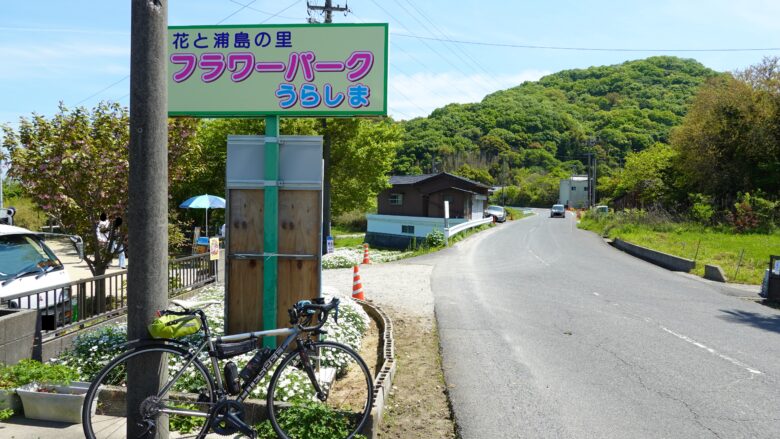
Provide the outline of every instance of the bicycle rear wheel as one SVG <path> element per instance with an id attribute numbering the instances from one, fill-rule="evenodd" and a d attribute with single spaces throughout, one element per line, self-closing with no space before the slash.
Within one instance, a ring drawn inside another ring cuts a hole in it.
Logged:
<path id="1" fill-rule="evenodd" d="M 164 421 L 164 427 L 195 437 L 204 437 L 208 429 L 206 417 L 215 400 L 214 384 L 211 377 L 201 362 L 182 349 L 174 346 L 156 345 L 142 347 L 123 353 L 100 371 L 93 381 L 86 395 L 82 415 L 84 434 L 88 439 L 110 439 L 127 437 L 128 413 L 145 413 L 145 418 L 154 423 L 159 431 Z M 161 395 L 148 395 L 142 402 L 131 407 L 127 396 L 128 362 L 136 360 L 152 360 L 162 354 L 167 356 L 166 367 L 158 371 L 159 376 L 167 376 L 165 383 L 175 380 L 170 390 Z M 191 411 L 190 415 L 179 414 L 169 415 L 159 410 L 176 409 Z"/>
<path id="2" fill-rule="evenodd" d="M 321 420 L 324 425 L 318 427 L 331 429 L 329 437 L 353 438 L 364 425 L 369 416 L 373 400 L 373 385 L 370 371 L 361 357 L 346 345 L 328 341 L 314 343 L 306 349 L 303 356 L 297 350 L 291 353 L 282 360 L 270 381 L 267 399 L 269 419 L 274 429 L 281 439 L 311 439 L 308 428 L 300 422 L 303 414 Z M 309 371 L 323 392 L 318 398 L 315 385 L 310 378 Z"/>

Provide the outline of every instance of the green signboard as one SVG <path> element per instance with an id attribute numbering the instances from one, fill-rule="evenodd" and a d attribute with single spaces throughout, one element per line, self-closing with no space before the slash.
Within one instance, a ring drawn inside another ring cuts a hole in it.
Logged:
<path id="1" fill-rule="evenodd" d="M 291 116 L 340 116 L 387 115 L 387 56 L 388 24 L 302 24 L 285 25 L 171 26 L 168 31 L 168 87 L 170 116 L 230 117 L 280 115 Z"/>

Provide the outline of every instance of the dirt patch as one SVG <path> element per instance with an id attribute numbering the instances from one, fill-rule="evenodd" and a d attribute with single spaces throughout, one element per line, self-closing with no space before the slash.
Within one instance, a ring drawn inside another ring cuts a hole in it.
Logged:
<path id="1" fill-rule="evenodd" d="M 429 318 L 404 316 L 391 308 L 385 308 L 394 325 L 397 369 L 389 399 L 386 403 L 383 421 L 379 438 L 397 438 L 401 439 L 418 438 L 434 439 L 443 438 L 456 438 L 455 429 L 448 403 L 440 359 L 437 333 Z"/>
<path id="2" fill-rule="evenodd" d="M 377 437 L 384 439 L 448 439 L 457 437 L 448 402 L 439 353 L 438 336 L 435 329 L 434 302 L 430 281 L 432 266 L 418 263 L 413 260 L 392 263 L 365 265 L 360 265 L 360 272 L 366 298 L 384 310 L 392 321 L 396 356 L 396 371 L 390 396 L 386 401 L 383 419 Z M 323 270 L 323 284 L 345 295 L 351 294 L 353 272 L 349 269 Z M 363 358 L 376 358 L 376 350 L 372 356 L 366 351 L 372 347 L 366 346 L 360 351 Z M 378 365 L 368 364 L 376 372 Z"/>

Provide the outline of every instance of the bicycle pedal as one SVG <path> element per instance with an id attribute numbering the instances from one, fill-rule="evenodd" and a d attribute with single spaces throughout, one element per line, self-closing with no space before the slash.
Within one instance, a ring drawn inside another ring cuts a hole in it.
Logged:
<path id="1" fill-rule="evenodd" d="M 137 437 L 139 439 L 154 436 L 156 432 L 156 425 L 154 421 L 150 420 L 146 420 L 136 425 L 144 429 L 142 433 Z"/>

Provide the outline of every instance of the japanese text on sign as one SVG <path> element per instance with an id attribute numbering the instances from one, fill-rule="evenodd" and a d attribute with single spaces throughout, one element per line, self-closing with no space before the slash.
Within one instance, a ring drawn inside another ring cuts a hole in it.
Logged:
<path id="1" fill-rule="evenodd" d="M 373 25 L 344 27 L 332 26 L 324 27 L 307 25 L 274 30 L 262 28 L 225 29 L 216 27 L 212 30 L 171 28 L 169 32 L 169 86 L 172 94 L 171 113 L 222 111 L 236 111 L 280 113 L 299 111 L 321 110 L 317 113 L 384 113 L 386 108 L 386 25 Z M 217 109 L 213 108 L 216 89 L 227 93 L 233 101 L 221 103 Z M 203 92 L 205 102 L 194 99 L 192 93 Z M 351 34 L 358 32 L 372 34 L 374 39 Z M 179 97 L 182 105 L 198 107 L 194 108 L 180 108 Z M 325 38 L 331 40 L 320 49 Z"/>

